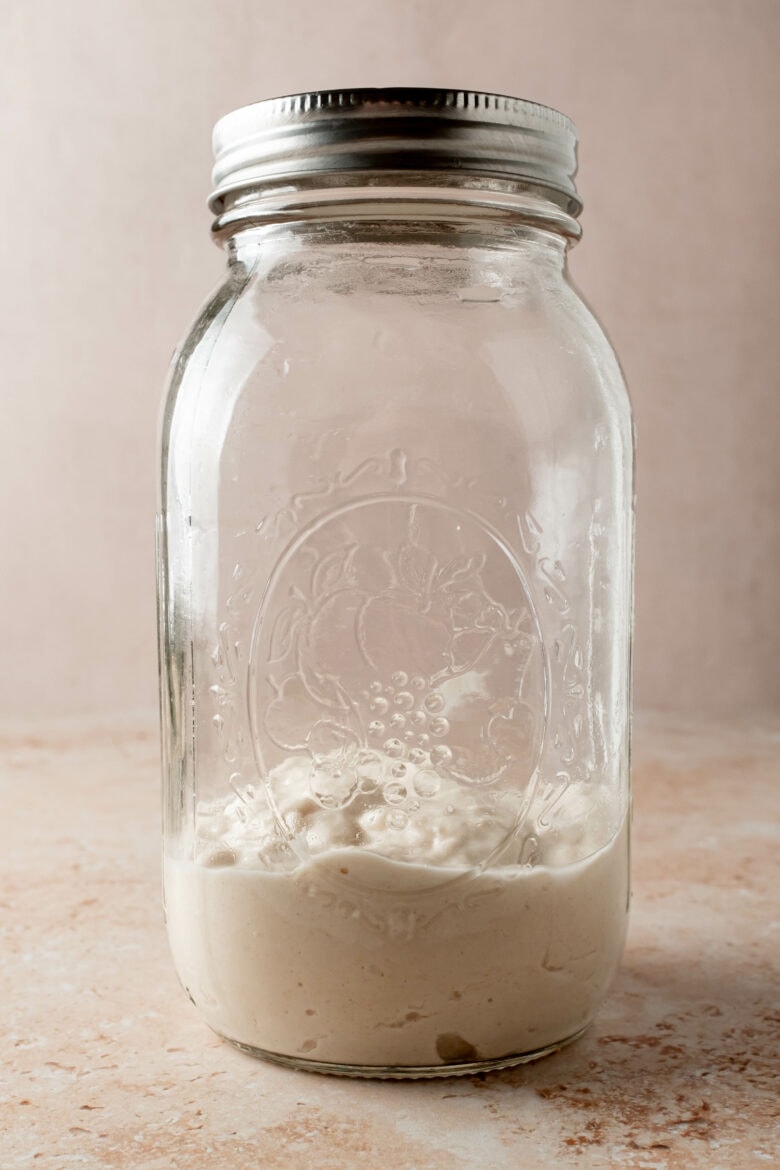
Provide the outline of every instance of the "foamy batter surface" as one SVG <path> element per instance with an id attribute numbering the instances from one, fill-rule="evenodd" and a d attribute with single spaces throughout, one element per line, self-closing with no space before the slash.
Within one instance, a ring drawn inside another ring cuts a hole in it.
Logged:
<path id="1" fill-rule="evenodd" d="M 236 799 L 199 806 L 195 837 L 182 857 L 165 859 L 165 893 L 170 941 L 180 978 L 212 1027 L 227 1038 L 271 1053 L 336 1064 L 423 1068 L 529 1053 L 566 1040 L 588 1025 L 608 989 L 623 948 L 628 890 L 627 829 L 624 823 L 604 846 L 606 821 L 595 808 L 586 817 L 573 796 L 568 821 L 536 849 L 536 864 L 523 864 L 527 840 L 512 834 L 521 798 L 445 786 L 405 821 L 366 795 L 339 809 L 325 809 L 310 797 L 310 761 L 293 757 L 274 775 L 275 818 L 263 793 L 249 801 Z"/>

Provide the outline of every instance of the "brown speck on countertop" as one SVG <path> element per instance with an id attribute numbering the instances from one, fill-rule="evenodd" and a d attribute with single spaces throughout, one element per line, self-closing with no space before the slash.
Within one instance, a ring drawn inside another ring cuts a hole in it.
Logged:
<path id="1" fill-rule="evenodd" d="M 155 724 L 131 720 L 0 729 L 0 933 L 4 1047 L 0 1075 L 0 1168 L 80 1166 L 83 1170 L 257 1170 L 355 1170 L 386 1165 L 395 1170 L 739 1170 L 780 1166 L 780 806 L 780 724 L 716 725 L 654 718 L 639 719 L 636 737 L 632 915 L 623 967 L 594 1027 L 574 1044 L 546 1060 L 502 1072 L 427 1082 L 364 1082 L 297 1073 L 253 1060 L 212 1036 L 179 986 L 170 961 L 161 912 L 158 822 L 159 767 Z M 447 1036 L 447 1052 L 469 1039 Z"/>

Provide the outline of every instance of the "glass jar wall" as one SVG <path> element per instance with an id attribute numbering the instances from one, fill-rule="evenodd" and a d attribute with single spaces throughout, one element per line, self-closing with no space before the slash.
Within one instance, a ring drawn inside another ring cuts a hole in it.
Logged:
<path id="1" fill-rule="evenodd" d="M 165 805 L 165 901 L 173 958 L 188 993 L 216 1032 L 255 1054 L 309 1069 L 386 1076 L 451 1074 L 532 1059 L 576 1037 L 594 1017 L 620 961 L 627 911 L 632 543 L 632 432 L 628 399 L 612 349 L 566 276 L 566 249 L 578 234 L 573 129 L 562 115 L 510 99 L 432 91 L 366 91 L 285 98 L 231 114 L 217 129 L 216 234 L 226 247 L 229 270 L 175 359 L 164 415 L 158 544 Z"/>

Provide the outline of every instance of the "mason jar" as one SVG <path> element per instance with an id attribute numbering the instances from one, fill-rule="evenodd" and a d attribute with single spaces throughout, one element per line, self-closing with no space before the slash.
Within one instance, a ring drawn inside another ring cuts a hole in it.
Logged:
<path id="1" fill-rule="evenodd" d="M 537 104 L 487 93 L 417 89 L 321 91 L 261 102 L 229 114 L 215 127 L 214 237 L 225 249 L 228 270 L 175 356 L 164 413 L 158 543 L 166 916 L 174 963 L 187 993 L 215 1032 L 254 1055 L 308 1070 L 393 1077 L 446 1075 L 506 1066 L 539 1057 L 578 1037 L 593 1019 L 620 962 L 628 904 L 630 649 L 632 614 L 632 425 L 628 398 L 611 344 L 569 280 L 566 253 L 579 236 L 575 129 L 565 116 Z"/>

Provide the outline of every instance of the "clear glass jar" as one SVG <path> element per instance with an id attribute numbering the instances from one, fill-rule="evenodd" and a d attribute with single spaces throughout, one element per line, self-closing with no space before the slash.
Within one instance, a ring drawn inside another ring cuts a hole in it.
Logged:
<path id="1" fill-rule="evenodd" d="M 175 358 L 164 416 L 158 541 L 165 813 L 165 902 L 172 952 L 184 987 L 214 1030 L 253 1054 L 307 1069 L 379 1076 L 426 1076 L 501 1067 L 540 1056 L 578 1036 L 594 1017 L 620 961 L 628 903 L 630 648 L 632 609 L 632 427 L 628 397 L 610 344 L 566 276 L 567 247 L 578 235 L 574 129 L 564 116 L 526 102 L 466 92 L 376 90 L 301 95 L 248 107 L 224 118 L 215 131 L 215 234 L 227 250 L 228 272 Z"/>

